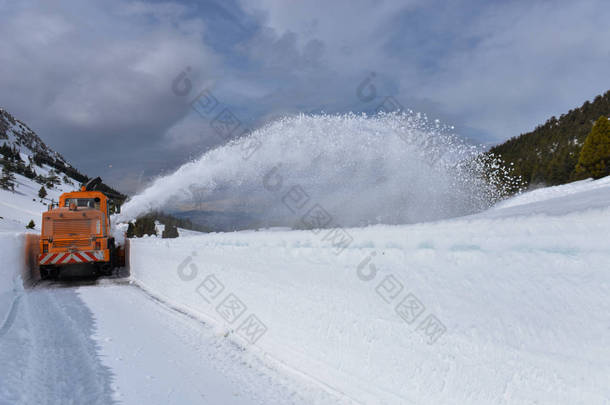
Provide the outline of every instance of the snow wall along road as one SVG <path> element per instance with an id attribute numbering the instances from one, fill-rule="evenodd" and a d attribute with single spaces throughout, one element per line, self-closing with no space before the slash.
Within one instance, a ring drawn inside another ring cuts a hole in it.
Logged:
<path id="1" fill-rule="evenodd" d="M 424 224 L 345 229 L 353 240 L 344 250 L 322 231 L 249 231 L 188 236 L 175 239 L 145 238 L 132 240 L 132 275 L 138 284 L 172 306 L 204 320 L 222 335 L 272 363 L 310 378 L 363 404 L 433 403 L 438 404 L 546 404 L 573 403 L 604 404 L 610 400 L 608 326 L 610 322 L 610 255 L 605 234 L 610 227 L 610 191 L 605 196 L 587 195 L 576 201 L 573 196 L 563 198 L 565 205 L 537 202 L 535 207 L 513 207 L 489 211 L 476 216 Z M 604 208 L 577 211 L 592 200 L 604 202 Z M 576 212 L 562 212 L 566 206 Z"/>
<path id="2" fill-rule="evenodd" d="M 19 232 L 4 232 L 0 231 L 0 245 L 1 249 L 0 264 L 0 338 L 6 333 L 11 326 L 13 320 L 16 313 L 20 298 L 25 286 L 29 285 L 38 277 L 36 261 L 38 250 L 39 235 Z"/>

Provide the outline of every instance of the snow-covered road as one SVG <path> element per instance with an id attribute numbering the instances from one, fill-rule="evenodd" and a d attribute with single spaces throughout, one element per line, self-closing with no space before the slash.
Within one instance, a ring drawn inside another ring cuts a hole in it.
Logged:
<path id="1" fill-rule="evenodd" d="M 95 342 L 90 338 L 94 333 L 94 321 L 92 312 L 81 300 L 75 289 L 39 289 L 24 291 L 16 296 L 12 310 L 12 318 L 4 325 L 5 331 L 0 341 L 0 402 L 8 404 L 83 403 L 99 404 L 112 402 L 112 375 L 108 367 L 101 362 Z"/>
<path id="2" fill-rule="evenodd" d="M 83 282 L 44 282 L 18 295 L 14 316 L 0 340 L 0 404 L 108 404 L 114 402 L 132 404 L 272 404 L 333 402 L 333 398 L 318 389 L 280 375 L 213 332 L 207 325 L 160 302 L 130 283 L 103 279 L 96 283 Z"/>

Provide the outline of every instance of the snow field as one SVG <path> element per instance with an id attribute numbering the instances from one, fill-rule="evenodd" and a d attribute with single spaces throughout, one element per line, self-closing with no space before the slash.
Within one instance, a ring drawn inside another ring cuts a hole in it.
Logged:
<path id="1" fill-rule="evenodd" d="M 502 215 L 502 207 L 476 216 L 433 223 L 404 226 L 379 226 L 347 230 L 355 241 L 339 255 L 329 241 L 310 231 L 239 232 L 185 237 L 175 240 L 147 238 L 131 241 L 131 276 L 150 293 L 210 323 L 216 330 L 273 363 L 310 378 L 361 403 L 606 403 L 610 398 L 608 379 L 610 372 L 610 299 L 609 253 L 606 234 L 610 226 L 608 188 L 593 183 L 566 198 L 535 198 L 536 215 L 529 215 L 525 204 Z M 267 330 L 254 341 L 249 339 L 242 326 L 251 314 L 261 321 Z M 580 200 L 606 201 L 606 208 L 580 210 Z"/>
<path id="2" fill-rule="evenodd" d="M 45 211 L 52 198 L 55 202 L 59 202 L 59 196 L 63 193 L 76 190 L 78 186 L 75 181 L 73 185 L 62 183 L 52 188 L 47 188 L 47 197 L 41 203 L 38 197 L 38 192 L 41 186 L 40 184 L 19 174 L 15 174 L 16 182 L 15 192 L 0 189 L 0 226 L 0 230 L 23 230 L 30 220 L 34 220 L 36 230 L 40 231 L 41 212 Z M 36 173 L 47 177 L 51 168 L 44 164 L 43 167 L 35 166 Z"/>

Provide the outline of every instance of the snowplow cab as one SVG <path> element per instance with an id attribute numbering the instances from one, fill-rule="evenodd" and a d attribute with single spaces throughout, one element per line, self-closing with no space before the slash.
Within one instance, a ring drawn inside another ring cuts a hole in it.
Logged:
<path id="1" fill-rule="evenodd" d="M 110 198 L 101 191 L 93 190 L 87 190 L 88 186 L 83 186 L 80 191 L 65 193 L 61 195 L 57 206 L 49 206 L 49 210 L 43 213 L 40 246 L 39 265 L 41 278 L 58 277 L 61 267 L 75 265 L 85 265 L 91 275 L 105 274 L 109 275 L 115 267 L 121 267 L 124 262 L 124 250 L 116 246 L 111 230 L 111 223 L 110 219 L 112 202 Z"/>

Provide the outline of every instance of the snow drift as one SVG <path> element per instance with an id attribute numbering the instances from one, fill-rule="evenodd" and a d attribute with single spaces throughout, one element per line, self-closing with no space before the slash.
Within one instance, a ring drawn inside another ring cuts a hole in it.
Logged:
<path id="1" fill-rule="evenodd" d="M 519 197 L 517 202 L 470 217 L 424 224 L 347 229 L 354 242 L 339 252 L 323 231 L 249 231 L 185 237 L 173 241 L 147 237 L 132 242 L 132 275 L 138 284 L 170 305 L 208 321 L 220 334 L 240 343 L 271 363 L 289 368 L 359 402 L 372 404 L 449 403 L 605 403 L 609 400 L 610 348 L 607 343 L 610 320 L 610 257 L 606 236 L 610 223 L 610 186 L 604 180 L 597 182 L 580 182 Z M 243 332 L 243 324 L 254 315 L 266 328 L 254 343 Z M 227 313 L 227 302 L 236 311 Z"/>
<path id="2" fill-rule="evenodd" d="M 451 129 L 415 113 L 395 113 L 375 116 L 357 115 L 303 115 L 282 118 L 244 137 L 207 153 L 197 160 L 184 165 L 171 175 L 157 179 L 153 184 L 123 207 L 122 219 L 131 219 L 151 209 L 162 208 L 169 210 L 218 210 L 248 213 L 255 221 L 252 226 L 276 225 L 304 227 L 295 213 L 299 207 L 308 203 L 318 204 L 332 217 L 334 225 L 355 226 L 379 223 L 394 224 L 440 219 L 477 212 L 488 207 L 504 195 L 505 191 L 497 180 L 505 174 L 497 162 L 480 158 L 481 148 L 466 143 L 451 133 Z"/>

